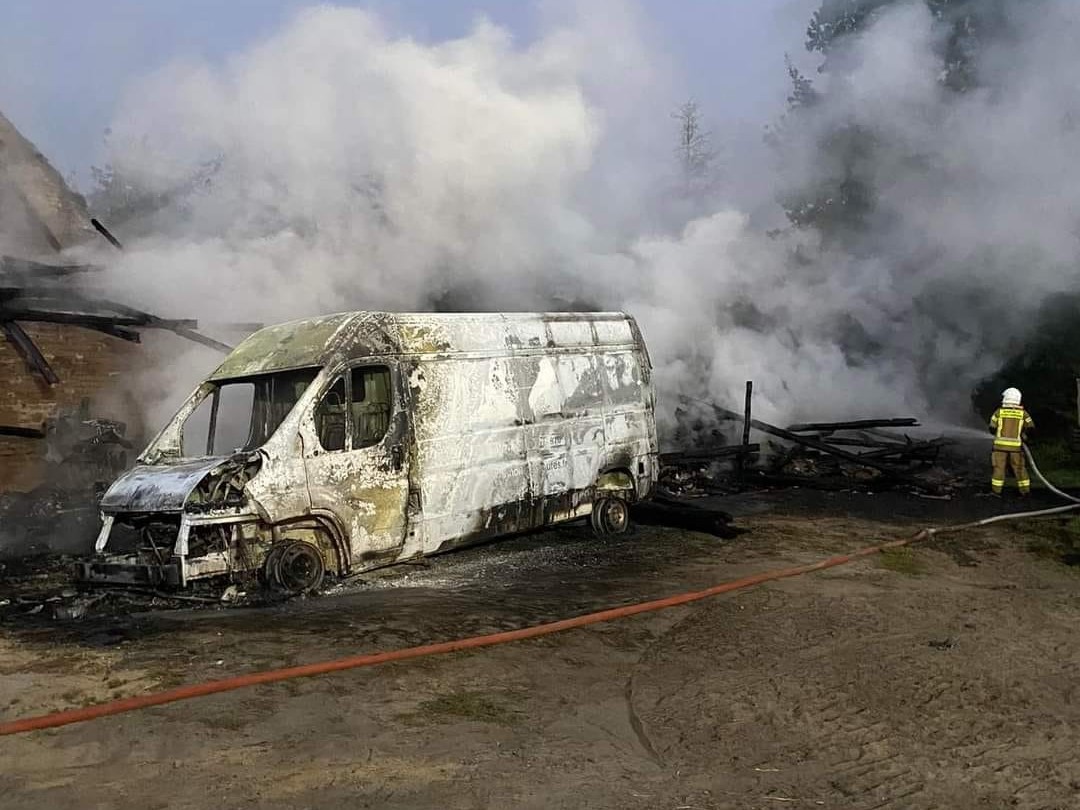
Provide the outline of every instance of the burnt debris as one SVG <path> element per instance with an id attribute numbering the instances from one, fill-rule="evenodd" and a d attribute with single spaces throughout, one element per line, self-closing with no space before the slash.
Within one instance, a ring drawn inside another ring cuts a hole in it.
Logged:
<path id="1" fill-rule="evenodd" d="M 670 497 L 728 494 L 754 489 L 800 487 L 831 491 L 855 490 L 868 492 L 902 488 L 918 494 L 946 495 L 960 485 L 961 479 L 943 467 L 940 452 L 951 443 L 946 438 L 914 439 L 896 430 L 920 428 L 916 418 L 879 418 L 848 421 L 795 424 L 785 429 L 713 404 L 683 396 L 681 409 L 677 412 L 683 424 L 682 450 L 662 454 L 661 491 Z M 715 424 L 741 423 L 773 438 L 765 444 L 748 444 L 745 428 L 742 444 L 725 444 L 725 432 Z M 713 424 L 707 436 L 703 434 L 703 425 Z M 693 421 L 691 414 L 708 415 Z"/>

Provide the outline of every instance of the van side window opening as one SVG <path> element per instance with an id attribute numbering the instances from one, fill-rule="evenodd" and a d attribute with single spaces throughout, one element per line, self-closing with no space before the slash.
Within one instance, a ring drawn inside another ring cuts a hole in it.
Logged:
<path id="1" fill-rule="evenodd" d="M 352 448 L 357 449 L 372 446 L 379 443 L 388 430 L 391 412 L 391 397 L 390 370 L 385 367 L 353 368 L 351 382 Z"/>
<path id="2" fill-rule="evenodd" d="M 322 449 L 326 451 L 341 451 L 347 448 L 346 438 L 351 436 L 351 449 L 360 449 L 378 444 L 388 430 L 392 409 L 390 369 L 381 366 L 355 368 L 345 377 L 339 378 L 325 394 L 315 410 L 315 423 Z"/>
<path id="3" fill-rule="evenodd" d="M 346 385 L 345 378 L 341 376 L 323 396 L 316 409 L 314 415 L 316 428 L 320 444 L 325 451 L 337 451 L 344 450 L 346 445 Z"/>

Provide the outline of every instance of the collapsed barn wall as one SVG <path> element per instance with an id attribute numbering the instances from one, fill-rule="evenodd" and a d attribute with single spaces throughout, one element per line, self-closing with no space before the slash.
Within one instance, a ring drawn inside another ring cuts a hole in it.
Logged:
<path id="1" fill-rule="evenodd" d="M 45 423 L 75 411 L 88 398 L 92 415 L 123 419 L 111 413 L 94 413 L 97 400 L 114 387 L 116 375 L 131 369 L 138 358 L 139 347 L 116 337 L 70 324 L 19 322 L 19 326 L 41 352 L 60 381 L 51 385 L 18 352 L 10 337 L 0 330 L 0 423 L 1 427 L 41 431 Z M 90 239 L 96 239 L 84 199 L 67 186 L 62 176 L 10 120 L 0 113 L 0 254 L 55 263 L 61 251 Z M 49 442 L 37 436 L 0 436 L 0 493 L 27 492 L 46 483 L 49 477 Z M 33 277 L 19 278 L 19 284 L 33 284 Z M 63 463 L 53 452 L 52 464 Z"/>
<path id="2" fill-rule="evenodd" d="M 25 324 L 24 329 L 40 349 L 61 380 L 59 384 L 51 386 L 29 368 L 10 343 L 0 341 L 0 378 L 6 382 L 0 390 L 0 425 L 40 429 L 46 421 L 66 412 L 78 410 L 83 400 L 90 399 L 90 414 L 123 420 L 130 415 L 120 412 L 114 397 L 109 396 L 107 405 L 101 408 L 103 391 L 117 386 L 117 376 L 131 373 L 141 359 L 141 347 L 102 333 L 76 326 L 55 324 Z M 0 436 L 0 492 L 11 491 L 26 492 L 45 483 L 48 472 L 47 454 L 48 442 L 43 439 Z"/>

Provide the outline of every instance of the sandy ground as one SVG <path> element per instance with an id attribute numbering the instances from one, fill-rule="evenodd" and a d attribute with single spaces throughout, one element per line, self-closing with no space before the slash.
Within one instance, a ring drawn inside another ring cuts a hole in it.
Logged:
<path id="1" fill-rule="evenodd" d="M 233 692 L 41 733 L 0 739 L 0 806 L 22 808 L 679 808 L 1080 808 L 1080 572 L 1046 550 L 1046 527 L 985 529 L 926 546 L 673 609 L 534 641 Z M 0 713 L 6 719 L 237 673 L 504 629 L 706 586 L 748 573 L 812 560 L 911 532 L 913 526 L 1001 508 L 982 500 L 946 505 L 914 499 L 852 503 L 821 494 L 772 501 L 749 499 L 734 506 L 752 532 L 732 541 L 660 528 L 639 528 L 626 537 L 599 541 L 575 526 L 496 543 L 373 576 L 360 588 L 270 608 L 162 612 L 61 623 L 40 617 L 10 618 L 0 625 Z"/>

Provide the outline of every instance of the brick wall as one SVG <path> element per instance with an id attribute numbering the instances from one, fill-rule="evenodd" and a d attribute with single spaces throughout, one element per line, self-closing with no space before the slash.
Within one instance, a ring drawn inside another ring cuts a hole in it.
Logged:
<path id="1" fill-rule="evenodd" d="M 60 384 L 48 386 L 36 372 L 31 371 L 7 340 L 0 338 L 0 424 L 37 428 L 61 408 L 77 408 L 83 398 L 91 398 L 91 416 L 125 420 L 127 415 L 116 412 L 114 390 L 123 389 L 124 376 L 133 374 L 139 363 L 146 359 L 143 347 L 95 331 L 72 326 L 47 324 L 23 324 L 25 331 L 35 342 L 60 378 Z M 28 491 L 43 482 L 45 445 L 44 440 L 0 437 L 0 491 Z M 93 407 L 103 396 L 108 402 L 108 410 Z"/>

